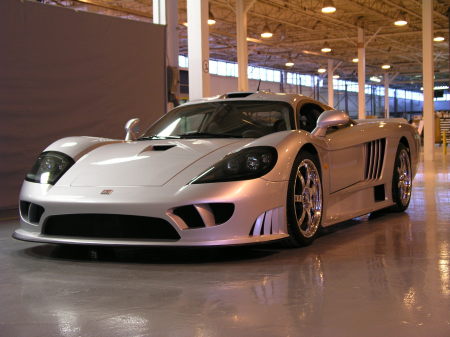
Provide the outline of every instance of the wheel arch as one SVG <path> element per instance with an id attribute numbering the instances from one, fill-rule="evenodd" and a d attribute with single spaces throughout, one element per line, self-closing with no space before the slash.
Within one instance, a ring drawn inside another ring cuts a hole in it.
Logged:
<path id="1" fill-rule="evenodd" d="M 314 145 L 311 143 L 305 143 L 299 150 L 299 154 L 302 151 L 306 151 L 318 157 L 320 162 L 319 152 L 318 154 L 318 152 Z"/>
<path id="2" fill-rule="evenodd" d="M 408 147 L 408 150 L 410 150 L 410 146 L 408 141 L 406 137 L 404 136 L 402 136 L 399 142 L 399 143 L 403 144 L 407 149 Z"/>

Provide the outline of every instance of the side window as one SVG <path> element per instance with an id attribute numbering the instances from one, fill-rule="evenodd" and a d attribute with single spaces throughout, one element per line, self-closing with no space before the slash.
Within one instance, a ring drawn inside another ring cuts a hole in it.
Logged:
<path id="1" fill-rule="evenodd" d="M 288 117 L 288 113 L 283 113 L 280 111 L 272 110 L 274 111 L 261 111 L 247 112 L 243 112 L 249 122 L 254 124 L 270 128 L 272 128 L 274 132 L 282 131 L 287 130 L 287 124 L 284 118 Z"/>
<path id="2" fill-rule="evenodd" d="M 299 108 L 298 121 L 300 129 L 310 132 L 312 132 L 316 126 L 317 120 L 320 115 L 324 110 L 323 108 L 318 105 L 311 103 L 306 103 Z"/>

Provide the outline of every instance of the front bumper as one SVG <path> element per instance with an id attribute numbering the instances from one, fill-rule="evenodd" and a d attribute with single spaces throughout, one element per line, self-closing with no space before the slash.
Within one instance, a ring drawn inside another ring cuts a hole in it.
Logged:
<path id="1" fill-rule="evenodd" d="M 53 186 L 27 182 L 23 184 L 20 199 L 43 207 L 44 211 L 38 222 L 33 223 L 21 215 L 20 227 L 14 232 L 13 237 L 21 240 L 48 243 L 119 246 L 207 246 L 238 245 L 276 240 L 288 237 L 286 226 L 285 206 L 287 186 L 287 182 L 269 182 L 263 179 L 255 179 L 246 181 L 187 185 L 180 187 L 173 186 L 115 187 L 111 190 L 106 187 L 91 187 Z M 84 237 L 51 235 L 42 234 L 43 225 L 50 216 L 68 214 L 108 214 L 129 215 L 160 218 L 170 223 L 180 236 L 179 240 Z M 232 215 L 227 222 L 213 226 L 197 228 L 188 228 L 182 220 L 173 215 L 172 210 L 176 207 L 209 203 L 233 203 L 235 207 Z M 109 194 L 101 194 L 106 189 L 113 191 Z"/>

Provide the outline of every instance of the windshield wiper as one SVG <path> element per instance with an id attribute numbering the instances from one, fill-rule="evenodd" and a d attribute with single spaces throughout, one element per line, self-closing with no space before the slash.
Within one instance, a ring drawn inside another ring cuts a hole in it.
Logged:
<path id="1" fill-rule="evenodd" d="M 178 135 L 181 138 L 242 138 L 242 136 L 241 135 L 227 134 L 209 133 L 205 132 L 193 132 L 195 133 L 190 133 Z"/>
<path id="2" fill-rule="evenodd" d="M 149 136 L 143 136 L 138 138 L 137 140 L 144 140 L 161 139 L 180 139 L 180 136 L 165 136 L 151 135 Z"/>

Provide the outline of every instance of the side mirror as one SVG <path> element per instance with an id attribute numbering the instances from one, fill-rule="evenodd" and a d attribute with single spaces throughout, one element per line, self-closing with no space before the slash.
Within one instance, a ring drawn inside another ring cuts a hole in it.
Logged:
<path id="1" fill-rule="evenodd" d="M 134 118 L 132 119 L 131 119 L 126 123 L 125 128 L 126 134 L 125 141 L 132 141 L 136 140 L 137 136 L 137 132 L 135 129 L 138 124 L 139 124 L 140 120 L 139 118 Z"/>
<path id="2" fill-rule="evenodd" d="M 350 118 L 346 112 L 337 110 L 327 110 L 320 115 L 317 120 L 317 124 L 316 128 L 312 132 L 312 134 L 318 137 L 324 137 L 328 128 L 334 126 L 344 125 L 350 122 Z"/>

